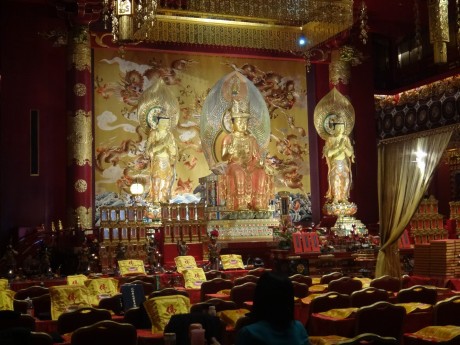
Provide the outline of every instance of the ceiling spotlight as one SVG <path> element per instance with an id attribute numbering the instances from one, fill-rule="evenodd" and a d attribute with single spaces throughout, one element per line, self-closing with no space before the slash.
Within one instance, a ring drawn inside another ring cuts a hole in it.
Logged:
<path id="1" fill-rule="evenodd" d="M 297 41 L 299 46 L 302 47 L 306 46 L 308 42 L 308 41 L 305 35 L 303 34 L 301 34 L 298 39 Z"/>

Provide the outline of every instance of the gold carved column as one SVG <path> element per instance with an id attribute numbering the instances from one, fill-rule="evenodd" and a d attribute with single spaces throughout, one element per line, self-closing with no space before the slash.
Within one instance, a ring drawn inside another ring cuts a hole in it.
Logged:
<path id="1" fill-rule="evenodd" d="M 74 226 L 76 217 L 79 217 L 83 228 L 91 228 L 93 223 L 93 176 L 92 172 L 93 152 L 92 146 L 93 142 L 92 131 L 93 118 L 92 113 L 92 101 L 91 49 L 88 25 L 73 25 L 69 35 L 67 81 L 68 88 L 67 97 L 67 151 L 68 215 L 68 223 Z"/>
<path id="2" fill-rule="evenodd" d="M 331 52 L 331 61 L 329 65 L 329 86 L 331 90 L 334 87 L 342 94 L 348 97 L 349 95 L 349 84 L 351 76 L 351 66 L 350 62 L 342 58 L 340 49 L 336 49 Z"/>

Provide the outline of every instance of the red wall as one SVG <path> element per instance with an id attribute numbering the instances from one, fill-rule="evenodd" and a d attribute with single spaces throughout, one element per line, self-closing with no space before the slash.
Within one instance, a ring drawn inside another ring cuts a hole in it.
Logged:
<path id="1" fill-rule="evenodd" d="M 371 44 L 369 43 L 365 46 L 357 47 L 366 57 L 360 65 L 351 68 L 352 74 L 349 90 L 352 104 L 355 110 L 355 125 L 353 133 L 355 156 L 356 156 L 353 171 L 353 183 L 351 195 L 352 201 L 356 203 L 358 207 L 358 211 L 356 217 L 369 227 L 369 232 L 378 222 L 379 217 L 378 210 L 378 190 L 377 186 L 378 176 L 378 166 L 376 128 L 374 98 L 373 61 L 372 57 Z"/>
<path id="2" fill-rule="evenodd" d="M 65 220 L 65 179 L 66 155 L 65 58 L 66 54 L 65 47 L 54 48 L 50 41 L 39 38 L 38 33 L 65 27 L 63 21 L 56 19 L 56 11 L 52 5 L 45 7 L 8 2 L 2 2 L 0 34 L 1 53 L 0 57 L 1 75 L 1 135 L 0 139 L 2 160 L 0 178 L 0 251 L 10 233 L 19 226 L 36 226 L 43 223 L 49 227 L 51 221 Z M 32 109 L 39 110 L 39 176 L 30 176 L 30 113 Z"/>
<path id="3" fill-rule="evenodd" d="M 442 159 L 433 177 L 429 189 L 428 187 L 427 195 L 434 195 L 438 200 L 438 212 L 444 216 L 444 219 L 449 219 L 450 215 L 450 207 L 449 202 L 454 200 L 451 189 L 451 176 L 448 163 L 447 165 Z"/>

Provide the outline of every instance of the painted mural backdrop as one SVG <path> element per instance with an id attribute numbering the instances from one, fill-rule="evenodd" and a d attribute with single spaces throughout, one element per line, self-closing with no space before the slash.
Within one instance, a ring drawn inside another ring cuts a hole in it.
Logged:
<path id="1" fill-rule="evenodd" d="M 121 56 L 117 50 L 94 49 L 95 159 L 96 222 L 99 216 L 97 209 L 101 206 L 118 206 L 148 202 L 149 164 L 148 156 L 144 154 L 146 134 L 139 124 L 136 111 L 138 100 L 143 91 L 150 86 L 153 77 L 162 78 L 179 100 L 180 108 L 179 121 L 174 133 L 178 148 L 177 172 L 172 194 L 176 200 L 193 200 L 199 196 L 200 188 L 199 178 L 211 174 L 202 151 L 199 129 L 201 107 L 209 90 L 221 77 L 237 69 L 256 85 L 266 100 L 271 119 L 271 138 L 269 148 L 268 160 L 275 170 L 276 192 L 288 190 L 305 204 L 307 214 L 310 189 L 307 128 L 305 70 L 303 62 L 288 60 L 269 60 L 228 56 L 192 55 L 182 53 L 133 51 L 125 52 Z M 137 182 L 145 185 L 145 193 L 135 199 L 130 193 L 130 185 Z"/>

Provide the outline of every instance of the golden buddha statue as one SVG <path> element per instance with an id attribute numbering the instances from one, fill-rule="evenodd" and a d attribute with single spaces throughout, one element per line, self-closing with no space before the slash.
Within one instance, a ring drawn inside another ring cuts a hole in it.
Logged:
<path id="1" fill-rule="evenodd" d="M 326 214 L 337 216 L 339 225 L 344 223 L 344 217 L 348 217 L 345 221 L 357 212 L 357 207 L 355 203 L 349 201 L 352 184 L 352 164 L 355 158 L 352 142 L 350 136 L 354 126 L 355 120 L 354 109 L 348 98 L 343 95 L 334 87 L 330 92 L 319 101 L 314 111 L 314 125 L 320 137 L 325 140 L 323 151 L 323 156 L 326 160 L 328 168 L 328 189 L 326 195 L 326 202 L 323 208 Z M 358 220 L 353 219 L 348 222 L 351 224 L 357 224 Z"/>
<path id="2" fill-rule="evenodd" d="M 174 129 L 177 125 L 179 114 L 179 104 L 177 98 L 165 84 L 163 80 L 158 78 L 152 78 L 151 84 L 142 94 L 139 99 L 138 106 L 138 114 L 139 124 L 146 134 L 147 138 L 145 145 L 144 155 L 149 158 L 150 163 L 149 180 L 150 178 L 149 195 L 150 201 L 154 204 L 165 203 L 169 203 L 171 196 L 172 187 L 175 179 L 175 167 L 178 151 L 173 132 Z"/>
<path id="3" fill-rule="evenodd" d="M 323 150 L 323 155 L 326 159 L 328 167 L 328 176 L 329 188 L 326 194 L 326 199 L 333 203 L 343 203 L 348 202 L 350 194 L 350 189 L 352 180 L 351 163 L 354 162 L 354 151 L 350 140 L 348 136 L 344 134 L 344 123 L 337 123 L 333 126 L 335 127 L 334 134 L 327 138 Z"/>
<path id="4" fill-rule="evenodd" d="M 174 137 L 170 130 L 170 120 L 167 118 L 162 118 L 160 114 L 159 116 L 148 116 L 148 123 L 151 129 L 150 130 L 146 144 L 146 151 L 150 159 L 150 196 L 153 203 L 165 203 L 169 202 L 172 185 L 174 181 L 176 156 L 177 156 L 177 148 Z"/>
<path id="5" fill-rule="evenodd" d="M 213 174 L 208 177 L 210 182 L 206 187 L 206 193 L 211 196 L 209 205 L 220 207 L 219 211 L 221 219 L 264 219 L 270 217 L 269 202 L 274 196 L 274 175 L 265 161 L 270 139 L 270 117 L 267 105 L 261 93 L 254 84 L 238 71 L 233 71 L 220 79 L 211 89 L 203 105 L 200 120 L 200 133 L 204 155 Z"/>
<path id="6" fill-rule="evenodd" d="M 260 148 L 255 137 L 248 129 L 248 121 L 250 116 L 248 103 L 243 101 L 239 101 L 234 98 L 231 110 L 232 131 L 225 136 L 222 143 L 222 160 L 228 163 L 227 165 L 224 176 L 226 206 L 228 210 L 253 210 L 258 211 L 267 209 L 269 204 L 270 190 L 270 179 L 265 170 L 264 163 Z"/>

